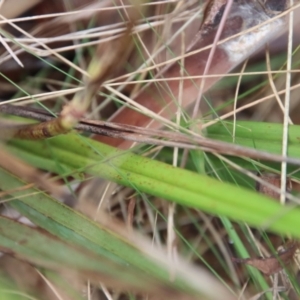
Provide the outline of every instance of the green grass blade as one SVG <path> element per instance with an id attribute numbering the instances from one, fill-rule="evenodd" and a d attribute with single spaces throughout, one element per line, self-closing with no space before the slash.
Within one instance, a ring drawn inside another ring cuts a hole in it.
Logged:
<path id="1" fill-rule="evenodd" d="M 0 219 L 0 226 L 4 221 L 2 236 L 0 240 L 2 247 L 22 252 L 17 254 L 23 255 L 31 261 L 44 265 L 48 260 L 56 266 L 63 265 L 72 268 L 98 272 L 134 287 L 146 291 L 151 291 L 156 285 L 160 292 L 160 287 L 191 295 L 199 295 L 211 299 L 217 296 L 216 290 L 220 289 L 218 293 L 228 295 L 228 300 L 232 297 L 221 284 L 213 280 L 214 289 L 207 281 L 200 283 L 197 278 L 204 277 L 212 278 L 205 272 L 199 269 L 195 269 L 180 261 L 175 268 L 175 279 L 170 281 L 170 268 L 167 257 L 152 246 L 150 242 L 143 241 L 144 248 L 138 246 L 141 242 L 138 238 L 132 241 L 94 222 L 77 212 L 55 200 L 49 196 L 35 189 L 28 189 L 25 194 L 24 191 L 16 191 L 15 189 L 25 184 L 18 179 L 0 168 L 0 188 L 4 189 L 18 200 L 10 201 L 12 206 L 38 225 L 64 241 L 51 240 L 47 241 L 48 235 L 44 236 L 38 231 L 11 221 L 11 225 L 7 225 L 8 220 L 4 218 Z M 83 256 L 74 249 L 70 248 L 64 243 L 69 243 L 78 247 L 85 249 L 94 255 Z M 26 236 L 26 245 L 17 242 Z M 19 226 L 23 229 L 14 228 Z M 100 262 L 96 263 L 99 258 Z"/>

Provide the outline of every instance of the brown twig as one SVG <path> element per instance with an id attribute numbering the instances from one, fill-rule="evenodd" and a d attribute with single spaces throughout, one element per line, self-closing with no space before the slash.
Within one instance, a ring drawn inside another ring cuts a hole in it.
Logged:
<path id="1" fill-rule="evenodd" d="M 79 124 L 75 128 L 76 130 L 89 132 L 112 138 L 116 138 L 133 142 L 143 143 L 162 146 L 183 148 L 184 149 L 201 149 L 208 152 L 258 159 L 279 162 L 285 161 L 295 165 L 300 165 L 300 159 L 287 157 L 285 158 L 280 155 L 278 155 L 241 146 L 212 139 L 197 136 L 193 136 L 182 133 L 159 130 L 148 128 L 141 128 L 136 126 L 112 123 L 112 122 L 85 120 L 81 120 Z M 37 119 L 40 121 L 49 121 L 54 117 L 45 112 L 40 112 L 37 110 L 9 105 L 2 105 L 0 108 L 0 112 L 10 114 Z M 15 130 L 11 125 L 11 137 L 15 136 Z M 21 126 L 25 126 L 18 124 L 17 127 Z"/>

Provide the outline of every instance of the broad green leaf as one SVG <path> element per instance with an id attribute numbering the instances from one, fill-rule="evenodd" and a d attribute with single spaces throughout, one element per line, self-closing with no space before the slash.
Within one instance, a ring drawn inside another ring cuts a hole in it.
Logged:
<path id="1" fill-rule="evenodd" d="M 283 207 L 272 200 L 255 192 L 216 180 L 207 176 L 191 172 L 127 152 L 122 151 L 75 134 L 64 135 L 45 141 L 12 141 L 10 151 L 15 151 L 18 155 L 34 165 L 34 160 L 28 159 L 27 152 L 40 158 L 50 159 L 54 157 L 60 163 L 79 172 L 83 171 L 94 176 L 99 176 L 107 179 L 133 188 L 140 192 L 144 192 L 184 205 L 200 209 L 215 215 L 223 215 L 235 220 L 247 222 L 251 225 L 284 234 L 290 233 L 297 238 L 300 234 L 296 227 L 300 214 L 299 209 L 288 207 Z M 238 126 L 236 141 L 247 146 L 251 145 L 257 149 L 269 150 L 273 148 L 273 152 L 278 153 L 280 141 L 280 128 L 275 124 L 262 123 L 259 131 L 255 125 L 241 122 Z M 300 126 L 291 126 L 292 137 L 289 152 L 300 158 L 296 131 Z M 210 134 L 218 137 L 222 136 L 224 140 L 230 138 L 227 130 L 225 134 L 223 127 L 218 126 L 214 129 L 211 129 Z M 260 147 L 256 146 L 263 140 L 264 145 Z M 270 137 L 270 145 L 266 142 Z"/>

